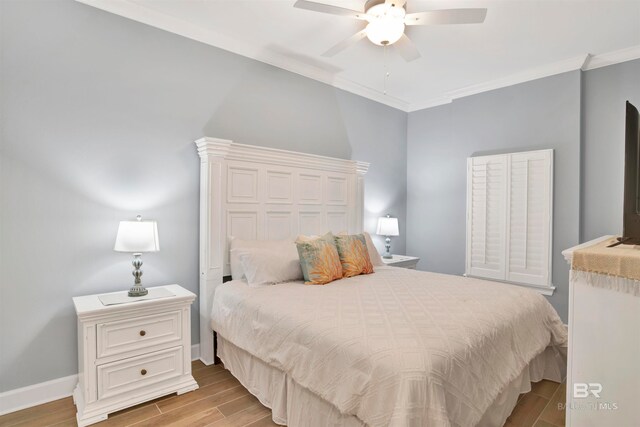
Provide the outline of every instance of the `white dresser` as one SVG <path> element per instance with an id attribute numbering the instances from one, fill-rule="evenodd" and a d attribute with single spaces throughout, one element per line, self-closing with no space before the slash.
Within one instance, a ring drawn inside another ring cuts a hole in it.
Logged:
<path id="1" fill-rule="evenodd" d="M 568 354 L 566 427 L 631 427 L 640 426 L 640 297 L 620 290 L 620 282 L 628 279 L 572 270 L 569 293 L 569 345 Z M 613 237 L 606 236 L 563 251 L 565 258 L 570 265 L 575 251 Z M 633 285 L 633 280 L 626 283 Z"/>
<path id="2" fill-rule="evenodd" d="M 161 298 L 105 306 L 97 294 L 73 298 L 78 320 L 78 343 L 79 381 L 73 395 L 77 410 L 77 421 L 79 426 L 85 426 L 107 419 L 108 414 L 170 393 L 183 393 L 199 388 L 191 374 L 191 350 L 190 307 L 196 295 L 177 285 L 149 289 L 149 295 L 153 295 L 154 290 L 162 288 L 174 295 Z"/>

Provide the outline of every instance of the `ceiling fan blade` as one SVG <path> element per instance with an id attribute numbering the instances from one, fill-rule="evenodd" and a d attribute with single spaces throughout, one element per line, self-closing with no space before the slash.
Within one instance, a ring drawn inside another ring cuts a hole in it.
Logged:
<path id="1" fill-rule="evenodd" d="M 307 10 L 324 13 L 355 18 L 357 19 L 366 20 L 368 16 L 366 13 L 354 10 L 324 4 L 311 1 L 303 0 L 297 0 L 293 7 Z"/>
<path id="2" fill-rule="evenodd" d="M 397 7 L 402 7 L 405 5 L 406 1 L 407 0 L 386 0 L 385 3 L 388 4 L 393 5 Z"/>
<path id="3" fill-rule="evenodd" d="M 410 62 L 421 57 L 420 53 L 412 41 L 404 33 L 401 38 L 396 42 L 392 45 L 397 49 L 399 54 L 406 60 L 404 61 Z"/>
<path id="4" fill-rule="evenodd" d="M 435 10 L 423 12 L 408 14 L 405 17 L 405 25 L 435 25 L 458 24 L 467 24 L 480 23 L 484 22 L 486 16 L 487 10 L 486 8 L 472 8 L 468 9 L 457 9 Z"/>
<path id="5" fill-rule="evenodd" d="M 366 37 L 366 32 L 364 29 L 334 46 L 322 54 L 323 57 L 331 57 L 342 51 Z"/>

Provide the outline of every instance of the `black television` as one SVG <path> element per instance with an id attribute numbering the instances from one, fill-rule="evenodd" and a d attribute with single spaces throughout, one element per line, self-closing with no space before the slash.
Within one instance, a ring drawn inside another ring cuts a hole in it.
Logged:
<path id="1" fill-rule="evenodd" d="M 623 231 L 623 235 L 619 238 L 619 242 L 623 244 L 631 244 L 636 245 L 640 244 L 640 134 L 639 127 L 640 115 L 636 107 L 627 101 L 626 106 L 625 158 L 624 183 Z"/>

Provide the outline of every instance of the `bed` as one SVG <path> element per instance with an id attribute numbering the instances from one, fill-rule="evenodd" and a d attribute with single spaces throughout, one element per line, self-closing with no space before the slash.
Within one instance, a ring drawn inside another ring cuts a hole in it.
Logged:
<path id="1" fill-rule="evenodd" d="M 519 394 L 530 390 L 530 383 L 545 379 L 560 381 L 564 377 L 566 330 L 552 307 L 542 296 L 530 290 L 496 282 L 389 267 L 376 267 L 375 273 L 336 281 L 324 286 L 310 286 L 297 282 L 254 288 L 237 279 L 223 284 L 223 277 L 229 274 L 229 240 L 231 236 L 259 240 L 291 238 L 297 234 L 318 234 L 325 230 L 355 232 L 362 231 L 364 206 L 364 177 L 368 164 L 237 144 L 231 142 L 207 138 L 197 141 L 201 160 L 201 260 L 200 307 L 201 357 L 204 363 L 214 363 L 213 330 L 217 332 L 217 353 L 231 373 L 265 405 L 272 409 L 274 422 L 294 426 L 501 426 L 516 404 Z"/>

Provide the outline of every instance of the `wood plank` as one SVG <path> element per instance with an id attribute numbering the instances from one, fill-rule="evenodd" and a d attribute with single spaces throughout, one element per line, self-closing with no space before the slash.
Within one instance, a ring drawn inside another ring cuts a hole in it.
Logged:
<path id="1" fill-rule="evenodd" d="M 75 417 L 71 419 L 69 419 L 64 421 L 53 425 L 52 427 L 77 427 L 77 423 Z"/>
<path id="2" fill-rule="evenodd" d="M 528 393 L 518 402 L 512 413 L 508 418 L 505 427 L 532 427 L 537 420 L 549 401 L 542 397 L 532 393 Z"/>
<path id="3" fill-rule="evenodd" d="M 192 361 L 192 371 L 197 371 L 208 370 L 215 371 L 219 370 L 223 370 L 225 369 L 223 365 L 222 364 L 212 365 L 206 365 L 202 362 L 198 360 L 194 361 Z"/>
<path id="4" fill-rule="evenodd" d="M 191 364 L 192 372 L 196 370 L 204 369 L 207 368 L 207 364 L 206 366 L 201 360 L 195 360 L 191 362 Z"/>
<path id="5" fill-rule="evenodd" d="M 206 365 L 200 360 L 195 360 L 191 362 L 192 370 L 193 371 L 198 371 L 203 369 L 207 369 L 218 370 L 225 369 L 223 364 L 222 363 L 214 365 Z"/>
<path id="6" fill-rule="evenodd" d="M 214 372 L 208 375 L 203 376 L 199 376 L 196 381 L 200 387 L 202 387 L 231 378 L 234 378 L 232 374 L 229 371 L 223 370 L 224 371 Z"/>
<path id="7" fill-rule="evenodd" d="M 560 383 L 555 382 L 547 380 L 543 380 L 536 383 L 531 384 L 532 388 L 531 392 L 550 400 L 560 385 Z"/>
<path id="8" fill-rule="evenodd" d="M 271 417 L 271 411 L 258 402 L 241 411 L 235 413 L 228 417 L 208 425 L 208 427 L 242 427 L 259 420 L 267 416 Z"/>
<path id="9" fill-rule="evenodd" d="M 211 410 L 227 402 L 246 396 L 249 393 L 242 386 L 236 387 L 179 407 L 178 408 L 154 417 L 135 425 L 139 427 L 147 426 L 151 427 L 156 426 L 167 426 L 176 423 L 181 423 L 181 425 L 189 425 L 190 422 L 201 425 L 205 425 L 223 417 L 221 412 L 217 411 L 220 416 Z M 201 413 L 205 414 L 201 416 L 194 416 Z M 204 424 L 200 424 L 207 420 Z"/>
<path id="10" fill-rule="evenodd" d="M 177 396 L 175 395 L 170 398 L 157 402 L 157 406 L 162 413 L 165 413 L 176 409 L 187 404 L 212 396 L 224 391 L 241 386 L 239 382 L 234 377 L 205 387 Z"/>
<path id="11" fill-rule="evenodd" d="M 74 417 L 76 410 L 71 397 L 67 397 L 40 405 L 7 414 L 0 417 L 0 426 L 5 427 L 17 425 L 27 425 L 25 423 L 31 420 L 39 419 L 48 415 L 53 412 L 63 412 L 66 414 L 73 413 L 69 416 L 67 416 L 57 421 L 60 422 L 67 418 Z"/>
<path id="12" fill-rule="evenodd" d="M 274 422 L 273 422 L 271 413 L 269 415 L 259 420 L 247 425 L 246 427 L 279 427 L 279 425 Z"/>
<path id="13" fill-rule="evenodd" d="M 17 420 L 13 423 L 7 424 L 8 425 L 19 427 L 36 427 L 53 425 L 71 419 L 75 418 L 76 410 L 75 406 L 71 397 L 52 402 L 50 404 L 40 405 L 47 408 L 42 408 L 38 407 L 32 408 L 38 414 L 34 417 L 32 413 L 28 416 Z"/>
<path id="14" fill-rule="evenodd" d="M 95 424 L 95 426 L 103 427 L 112 426 L 122 426 L 129 425 L 146 420 L 153 417 L 161 414 L 161 413 L 156 404 L 148 402 L 147 403 L 123 410 L 110 415 L 107 420 Z"/>
<path id="15" fill-rule="evenodd" d="M 256 403 L 259 403 L 258 399 L 254 396 L 248 393 L 247 395 L 224 404 L 220 405 L 218 408 L 223 414 L 225 417 L 229 417 L 231 415 L 243 410 Z"/>
<path id="16" fill-rule="evenodd" d="M 214 421 L 225 418 L 216 407 L 193 412 L 177 415 L 174 417 L 164 414 L 150 419 L 141 423 L 135 424 L 133 426 L 152 426 L 156 427 L 175 426 L 203 427 Z"/>
<path id="17" fill-rule="evenodd" d="M 550 400 L 549 405 L 545 408 L 540 417 L 540 419 L 556 426 L 561 427 L 565 427 L 565 413 L 566 413 L 564 405 L 566 402 L 566 384 L 562 384 L 556 391 Z"/>
<path id="18" fill-rule="evenodd" d="M 535 423 L 534 427 L 559 427 L 557 426 L 549 423 L 543 420 L 539 420 Z"/>

